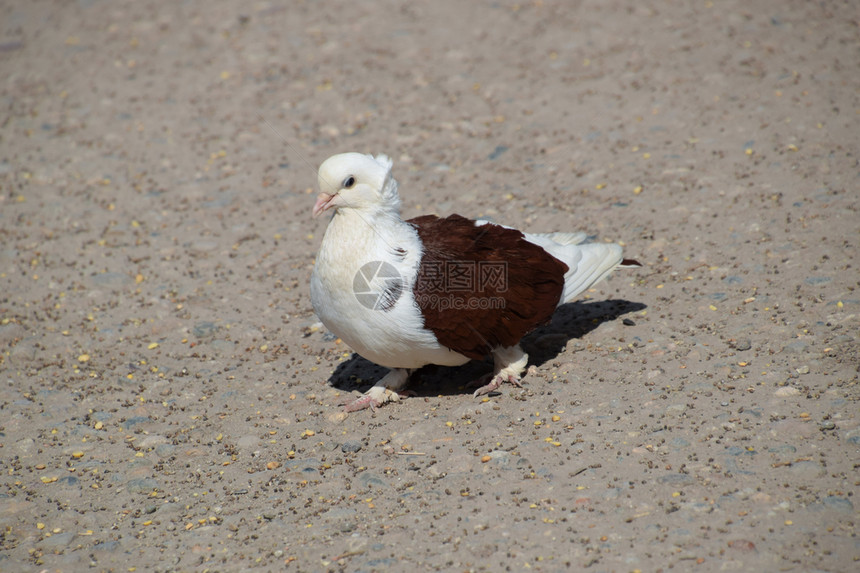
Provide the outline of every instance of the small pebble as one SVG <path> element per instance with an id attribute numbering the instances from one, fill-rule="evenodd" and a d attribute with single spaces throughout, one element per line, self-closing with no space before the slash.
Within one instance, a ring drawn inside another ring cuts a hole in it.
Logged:
<path id="1" fill-rule="evenodd" d="M 790 386 L 785 386 L 778 389 L 774 394 L 777 396 L 784 397 L 795 396 L 801 393 L 797 388 Z"/>
<path id="2" fill-rule="evenodd" d="M 362 448 L 362 443 L 357 441 L 350 441 L 342 443 L 341 450 L 344 453 L 355 453 L 359 452 Z"/>
<path id="3" fill-rule="evenodd" d="M 756 547 L 754 543 L 748 540 L 744 539 L 740 539 L 736 540 L 728 541 L 728 547 L 734 550 L 745 552 L 749 552 L 756 551 Z"/>
<path id="4" fill-rule="evenodd" d="M 850 515 L 854 513 L 854 507 L 852 502 L 848 498 L 830 495 L 824 498 L 823 502 L 826 507 Z"/>

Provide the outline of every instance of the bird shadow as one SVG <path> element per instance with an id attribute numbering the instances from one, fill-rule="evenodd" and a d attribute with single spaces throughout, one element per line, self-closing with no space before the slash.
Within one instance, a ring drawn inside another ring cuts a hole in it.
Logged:
<path id="1" fill-rule="evenodd" d="M 522 339 L 521 345 L 529 357 L 528 364 L 540 367 L 563 352 L 570 340 L 581 338 L 602 324 L 619 318 L 626 314 L 644 310 L 648 306 L 642 303 L 616 299 L 612 300 L 567 303 L 558 308 L 549 323 L 538 328 Z M 493 370 L 492 356 L 482 361 L 473 360 L 461 366 L 451 367 L 428 365 L 413 372 L 406 389 L 420 397 L 447 395 L 472 394 L 474 388 L 467 388 L 468 384 Z M 331 386 L 345 392 L 366 391 L 389 370 L 377 365 L 354 353 L 351 357 L 338 365 L 329 380 Z"/>

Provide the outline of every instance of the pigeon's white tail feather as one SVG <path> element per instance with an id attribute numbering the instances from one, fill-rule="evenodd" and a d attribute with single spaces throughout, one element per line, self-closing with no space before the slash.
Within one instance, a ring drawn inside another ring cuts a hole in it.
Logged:
<path id="1" fill-rule="evenodd" d="M 565 251 L 554 253 L 570 267 L 565 276 L 565 283 L 562 296 L 559 304 L 569 302 L 588 289 L 603 279 L 618 266 L 622 259 L 622 248 L 616 244 L 588 243 L 590 244 L 566 246 Z"/>
<path id="2" fill-rule="evenodd" d="M 550 240 L 561 245 L 574 245 L 582 243 L 589 236 L 584 232 L 556 232 L 552 233 L 530 234 L 530 238 L 535 236 Z"/>
<path id="3" fill-rule="evenodd" d="M 587 238 L 587 233 L 559 233 L 525 234 L 527 240 L 543 248 L 549 253 L 566 264 L 570 268 L 565 275 L 565 284 L 559 304 L 569 302 L 586 290 L 603 279 L 612 271 L 622 264 L 622 248 L 619 244 L 601 243 L 579 244 Z"/>

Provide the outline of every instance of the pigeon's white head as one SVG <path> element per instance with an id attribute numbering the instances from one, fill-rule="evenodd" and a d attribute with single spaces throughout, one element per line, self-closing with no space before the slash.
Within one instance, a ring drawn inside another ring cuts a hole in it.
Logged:
<path id="1" fill-rule="evenodd" d="M 400 201 L 397 189 L 397 183 L 391 176 L 392 161 L 385 155 L 375 156 L 352 152 L 335 155 L 325 160 L 319 168 L 318 177 L 320 192 L 313 208 L 313 218 L 330 209 L 355 209 L 372 214 L 387 212 L 399 215 Z"/>

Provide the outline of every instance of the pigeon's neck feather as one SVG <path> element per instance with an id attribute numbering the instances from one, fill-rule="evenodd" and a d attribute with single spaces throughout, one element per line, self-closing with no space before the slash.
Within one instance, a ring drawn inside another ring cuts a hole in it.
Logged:
<path id="1" fill-rule="evenodd" d="M 371 214 L 350 209 L 342 209 L 335 214 L 328 226 L 318 257 L 325 267 L 353 274 L 362 265 L 372 261 L 384 261 L 393 265 L 405 276 L 412 276 L 419 263 L 422 252 L 421 244 L 415 229 L 399 217 L 388 212 L 379 212 Z M 346 278 L 352 279 L 352 274 Z"/>

